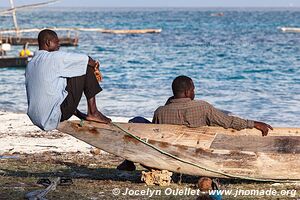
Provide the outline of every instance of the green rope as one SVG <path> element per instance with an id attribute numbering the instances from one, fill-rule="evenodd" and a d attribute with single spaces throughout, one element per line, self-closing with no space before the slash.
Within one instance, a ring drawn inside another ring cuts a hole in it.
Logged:
<path id="1" fill-rule="evenodd" d="M 84 120 L 82 119 L 81 118 L 79 126 L 82 127 L 84 126 Z"/>
<path id="2" fill-rule="evenodd" d="M 155 146 L 141 139 L 140 138 L 124 129 L 117 124 L 113 122 L 112 123 L 110 123 L 127 134 L 132 137 L 146 145 L 156 150 L 161 153 L 170 157 L 181 162 L 197 167 L 206 171 L 207 171 L 225 176 L 231 178 L 243 179 L 248 180 L 264 182 L 278 182 L 285 183 L 296 182 L 300 181 L 300 180 L 293 180 L 285 179 L 287 180 L 268 179 L 263 179 L 255 178 L 244 176 L 235 175 L 208 168 L 192 162 L 190 161 L 185 160 L 171 154 L 162 150 Z"/>

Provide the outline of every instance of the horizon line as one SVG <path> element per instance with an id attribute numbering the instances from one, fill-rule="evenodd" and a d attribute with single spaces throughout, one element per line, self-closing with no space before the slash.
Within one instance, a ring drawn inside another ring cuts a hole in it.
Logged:
<path id="1" fill-rule="evenodd" d="M 91 6 L 68 6 L 60 5 L 62 6 L 51 5 L 53 6 L 42 7 L 45 8 L 271 8 L 269 9 L 278 8 L 286 8 L 295 9 L 300 8 L 300 6 L 144 6 L 146 7 L 142 6 L 95 6 L 97 7 Z M 9 7 L 4 7 L 0 6 L 0 8 L 11 8 Z M 23 4 L 20 6 L 25 5 L 30 5 L 28 4 Z"/>

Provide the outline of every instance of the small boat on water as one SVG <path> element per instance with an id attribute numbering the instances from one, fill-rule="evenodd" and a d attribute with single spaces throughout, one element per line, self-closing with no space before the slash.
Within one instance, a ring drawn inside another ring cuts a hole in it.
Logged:
<path id="1" fill-rule="evenodd" d="M 23 45 L 27 44 L 32 45 L 38 45 L 38 42 L 37 37 L 25 37 L 7 36 L 0 36 L 0 40 L 4 43 L 8 43 L 12 45 Z M 63 46 L 77 46 L 78 44 L 78 37 L 72 37 L 69 36 L 65 37 L 59 37 L 60 45 Z"/>
<path id="2" fill-rule="evenodd" d="M 218 13 L 213 13 L 209 15 L 215 17 L 220 17 L 224 16 L 224 13 L 222 12 Z"/>
<path id="3" fill-rule="evenodd" d="M 11 8 L 3 11 L 0 11 L 0 15 L 5 15 L 12 14 L 13 21 L 15 28 L 7 30 L 0 30 L 0 42 L 4 43 L 8 43 L 12 45 L 23 45 L 27 43 L 30 45 L 38 45 L 37 36 L 31 37 L 22 36 L 23 33 L 39 32 L 47 27 L 42 28 L 29 28 L 25 29 L 19 28 L 16 14 L 16 10 L 28 9 L 29 8 L 38 7 L 58 2 L 58 0 L 53 0 L 45 2 L 26 5 L 15 7 L 14 5 L 14 1 L 10 0 Z M 116 30 L 97 28 L 82 28 L 78 27 L 74 28 L 70 27 L 65 28 L 63 27 L 49 27 L 47 28 L 56 31 L 68 31 L 67 36 L 63 37 L 59 37 L 61 47 L 62 46 L 78 46 L 78 36 L 77 31 L 96 32 L 116 34 L 137 34 L 156 33 L 160 33 L 163 29 L 143 29 L 121 30 Z M 75 36 L 71 36 L 70 31 L 75 32 Z"/>
<path id="4" fill-rule="evenodd" d="M 30 8 L 38 7 L 57 2 L 59 0 L 53 0 L 46 2 L 33 4 L 25 5 L 17 7 L 14 6 L 14 1 L 10 0 L 11 8 L 9 9 L 4 10 L 0 11 L 0 15 L 4 15 L 11 14 L 13 19 L 13 21 L 15 28 L 10 30 L 0 30 L 0 42 L 4 43 L 8 43 L 12 45 L 23 45 L 27 44 L 32 45 L 38 45 L 37 36 L 33 37 L 23 36 L 22 33 L 27 32 L 41 31 L 43 29 L 23 29 L 18 26 L 16 11 L 16 10 L 20 10 Z M 60 45 L 63 46 L 77 46 L 78 44 L 78 37 L 76 33 L 74 37 L 71 37 L 70 33 L 68 31 L 68 35 L 64 37 L 60 37 Z"/>
<path id="5" fill-rule="evenodd" d="M 25 68 L 28 62 L 28 57 L 22 57 L 6 56 L 0 56 L 0 68 Z"/>
<path id="6" fill-rule="evenodd" d="M 162 29 L 138 29 L 134 30 L 136 29 L 128 30 L 114 30 L 106 29 L 102 29 L 101 32 L 103 33 L 120 34 L 139 34 L 156 33 L 161 33 Z"/>
<path id="7" fill-rule="evenodd" d="M 300 28 L 292 27 L 280 27 L 280 30 L 283 32 L 291 32 L 300 33 Z"/>
<path id="8" fill-rule="evenodd" d="M 226 178 L 235 178 L 262 181 L 300 181 L 300 128 L 276 128 L 266 137 L 262 137 L 260 131 L 253 129 L 247 129 L 240 131 L 218 127 L 209 127 L 189 128 L 185 126 L 174 125 L 152 124 L 119 123 L 105 124 L 84 121 L 65 121 L 59 125 L 58 130 L 68 134 L 91 145 L 110 153 L 152 168 L 163 169 L 179 173 L 202 176 Z"/>
<path id="9" fill-rule="evenodd" d="M 21 67 L 26 67 L 26 66 L 28 62 L 28 57 L 26 56 L 15 56 L 7 55 L 7 52 L 11 51 L 11 45 L 7 43 L 3 43 L 3 45 L 0 40 L 0 68 Z"/>

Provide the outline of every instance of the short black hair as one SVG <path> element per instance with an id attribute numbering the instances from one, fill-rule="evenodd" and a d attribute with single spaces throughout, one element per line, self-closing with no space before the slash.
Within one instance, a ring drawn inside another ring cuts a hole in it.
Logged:
<path id="1" fill-rule="evenodd" d="M 191 78 L 183 75 L 177 77 L 173 80 L 172 84 L 172 88 L 173 94 L 175 96 L 177 96 L 192 88 L 193 86 L 193 82 Z"/>
<path id="2" fill-rule="evenodd" d="M 39 46 L 40 46 L 46 43 L 47 40 L 50 40 L 54 38 L 57 38 L 57 36 L 56 32 L 53 31 L 49 29 L 45 29 L 41 31 L 40 32 L 38 35 L 38 40 Z"/>

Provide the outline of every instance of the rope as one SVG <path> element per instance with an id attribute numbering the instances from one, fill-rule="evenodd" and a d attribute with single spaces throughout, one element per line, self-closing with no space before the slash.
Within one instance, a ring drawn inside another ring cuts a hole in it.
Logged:
<path id="1" fill-rule="evenodd" d="M 129 132 L 121 127 L 117 124 L 113 122 L 111 124 L 113 125 L 127 134 L 132 137 L 146 145 L 156 150 L 162 154 L 163 154 L 181 162 L 185 163 L 204 170 L 210 172 L 225 176 L 229 178 L 243 179 L 248 180 L 264 182 L 276 182 L 285 183 L 296 182 L 300 181 L 300 180 L 290 180 L 288 179 L 284 180 L 270 179 L 266 179 L 254 178 L 246 176 L 241 176 L 223 172 L 205 167 L 193 162 L 182 159 L 167 152 L 162 150 L 155 146 L 146 142 L 135 135 Z"/>

